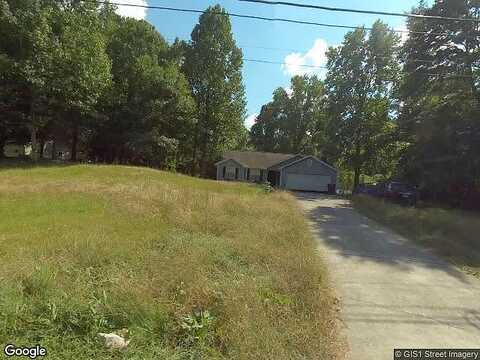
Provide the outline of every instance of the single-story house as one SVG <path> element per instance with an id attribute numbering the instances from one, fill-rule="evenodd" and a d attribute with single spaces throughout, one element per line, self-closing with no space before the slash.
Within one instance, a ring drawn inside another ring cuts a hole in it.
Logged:
<path id="1" fill-rule="evenodd" d="M 268 182 L 273 186 L 280 188 L 292 190 L 336 193 L 337 170 L 332 166 L 313 156 L 258 152 L 250 152 L 232 151 L 224 153 L 223 160 L 216 163 L 217 176 L 217 180 L 249 181 L 250 182 Z"/>

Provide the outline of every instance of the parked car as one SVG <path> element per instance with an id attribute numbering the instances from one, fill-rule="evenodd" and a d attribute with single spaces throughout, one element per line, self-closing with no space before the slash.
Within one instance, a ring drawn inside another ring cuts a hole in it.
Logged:
<path id="1" fill-rule="evenodd" d="M 361 184 L 357 186 L 353 192 L 353 194 L 362 194 L 367 195 L 376 196 L 378 192 L 377 185 L 375 184 Z"/>
<path id="2" fill-rule="evenodd" d="M 377 190 L 378 196 L 382 197 L 388 200 L 412 206 L 416 205 L 418 198 L 418 191 L 415 186 L 406 183 L 400 182 L 393 181 L 389 182 L 381 183 L 377 185 Z"/>

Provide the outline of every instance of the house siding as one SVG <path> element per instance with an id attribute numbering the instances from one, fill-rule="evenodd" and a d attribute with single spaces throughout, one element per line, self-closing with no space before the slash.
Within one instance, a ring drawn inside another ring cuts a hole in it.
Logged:
<path id="1" fill-rule="evenodd" d="M 280 187 L 284 188 L 286 184 L 285 185 L 286 174 L 300 174 L 311 175 L 330 176 L 331 180 L 331 184 L 336 184 L 337 180 L 337 172 L 333 169 L 327 166 L 322 162 L 316 159 L 308 157 L 292 165 L 286 167 L 281 170 L 281 174 Z M 312 161 L 311 166 L 308 166 L 308 161 L 310 158 Z"/>

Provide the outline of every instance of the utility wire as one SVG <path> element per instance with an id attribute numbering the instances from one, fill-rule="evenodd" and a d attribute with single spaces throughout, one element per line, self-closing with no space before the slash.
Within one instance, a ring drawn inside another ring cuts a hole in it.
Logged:
<path id="1" fill-rule="evenodd" d="M 242 2 L 246 2 L 270 5 L 280 5 L 294 7 L 314 9 L 329 11 L 354 13 L 367 14 L 381 15 L 402 17 L 426 19 L 443 20 L 466 21 L 473 22 L 479 22 L 479 19 L 469 18 L 461 18 L 451 17 L 437 16 L 427 15 L 408 13 L 401 13 L 380 11 L 366 10 L 355 9 L 347 8 L 341 8 L 297 3 L 282 1 L 253 0 L 252 0 L 238 0 Z"/>
<path id="2" fill-rule="evenodd" d="M 212 12 L 219 15 L 243 18 L 271 21 L 276 21 L 289 22 L 313 25 L 346 28 L 357 29 L 362 28 L 366 30 L 372 30 L 372 28 L 357 27 L 341 25 L 324 24 L 320 23 L 299 21 L 290 19 L 272 18 L 248 15 L 230 13 L 216 12 Z M 186 9 L 160 6 L 131 4 L 99 0 L 90 0 L 101 4 L 136 7 L 172 11 L 176 11 L 190 13 L 206 13 L 206 10 Z M 282 62 L 278 62 L 266 60 L 254 59 L 244 59 L 245 61 L 269 64 L 292 65 L 311 68 L 325 69 L 327 67 L 323 67 L 311 65 L 305 65 L 289 64 Z M 407 30 L 391 30 L 395 32 L 409 33 L 432 34 L 428 32 L 410 32 Z M 441 76 L 444 74 L 432 74 L 422 73 L 429 76 Z M 471 78 L 471 76 L 465 75 L 451 75 L 457 77 L 466 77 Z M 429 61 L 427 60 L 417 60 L 420 61 Z M 82 0 L 87 1 L 89 0 Z"/>
<path id="3" fill-rule="evenodd" d="M 273 51 L 302 53 L 306 53 L 310 50 L 309 49 L 303 50 L 288 48 L 283 48 L 269 47 L 259 46 L 244 44 L 238 44 L 237 46 L 242 49 L 256 49 L 269 50 Z M 408 58 L 406 62 L 411 63 L 421 63 L 434 64 L 436 60 L 432 60 L 418 59 Z M 390 57 L 381 56 L 377 56 L 377 58 L 382 59 L 390 59 Z M 167 37 L 166 40 L 172 42 L 176 40 L 175 38 L 171 38 Z"/>
<path id="4" fill-rule="evenodd" d="M 251 62 L 255 63 L 280 65 L 287 66 L 295 66 L 307 68 L 318 69 L 328 69 L 328 66 L 320 66 L 304 64 L 297 64 L 275 61 L 259 59 L 244 58 L 243 60 L 246 62 Z M 411 72 L 405 72 L 405 74 L 410 75 L 414 73 L 429 76 L 439 76 L 465 78 L 472 78 L 472 76 L 468 75 L 440 73 L 428 73 L 422 72 L 418 69 Z"/>
<path id="5" fill-rule="evenodd" d="M 240 18 L 274 22 L 281 22 L 315 26 L 331 28 L 351 29 L 352 30 L 363 29 L 369 31 L 374 29 L 370 27 L 356 26 L 337 24 L 332 24 L 283 18 L 275 18 L 243 14 L 218 12 L 210 11 L 211 13 L 219 15 L 228 16 L 236 18 Z M 150 5 L 144 5 L 124 3 L 115 1 L 93 0 L 82 0 L 85 1 L 93 1 L 96 3 L 101 4 L 123 6 L 150 9 L 170 11 L 202 14 L 207 12 L 205 10 L 191 9 L 171 7 Z M 405 34 L 442 35 L 448 35 L 448 33 L 438 33 L 415 31 L 393 29 L 389 30 L 396 33 Z"/>

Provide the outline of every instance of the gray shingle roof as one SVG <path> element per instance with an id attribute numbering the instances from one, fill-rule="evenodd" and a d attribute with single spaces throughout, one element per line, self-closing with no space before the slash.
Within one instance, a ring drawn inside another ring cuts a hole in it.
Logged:
<path id="1" fill-rule="evenodd" d="M 262 152 L 235 151 L 231 151 L 224 153 L 223 160 L 232 159 L 249 168 L 267 169 L 279 163 L 295 157 L 295 155 L 291 154 L 270 153 Z"/>

